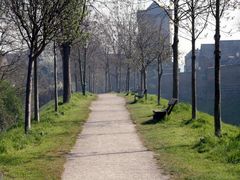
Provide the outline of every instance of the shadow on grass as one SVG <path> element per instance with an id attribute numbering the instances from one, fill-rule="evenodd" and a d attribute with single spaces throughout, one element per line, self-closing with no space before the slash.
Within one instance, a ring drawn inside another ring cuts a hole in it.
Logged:
<path id="1" fill-rule="evenodd" d="M 163 123 L 164 119 L 157 120 L 152 118 L 152 119 L 146 121 L 140 124 L 145 125 L 153 125 L 159 123 Z"/>
<path id="2" fill-rule="evenodd" d="M 191 149 L 192 147 L 192 145 L 188 144 L 179 144 L 177 145 L 172 145 L 161 147 L 162 148 L 157 148 L 158 150 L 162 150 L 163 149 L 169 151 L 171 151 L 184 148 Z"/>
<path id="3" fill-rule="evenodd" d="M 208 124 L 209 124 L 206 120 L 202 118 L 197 118 L 199 119 L 186 119 L 181 122 L 181 126 L 183 127 L 184 126 L 190 126 L 192 128 L 201 128 L 207 125 Z"/>
<path id="4" fill-rule="evenodd" d="M 31 162 L 30 158 L 23 157 L 15 155 L 13 156 L 7 155 L 9 154 L 3 154 L 5 155 L 1 155 L 0 158 L 0 165 L 9 166 L 18 166 L 22 164 Z"/>
<path id="5" fill-rule="evenodd" d="M 49 161 L 55 161 L 57 159 L 65 158 L 63 157 L 66 156 L 68 152 L 66 151 L 59 151 L 56 153 L 59 153 L 54 155 L 52 154 L 42 154 L 34 157 L 33 159 L 37 160 L 41 160 L 42 162 L 42 160 Z"/>
<path id="6" fill-rule="evenodd" d="M 126 104 L 130 104 L 131 105 L 132 104 L 136 104 L 138 102 L 136 101 L 131 101 Z"/>
<path id="7" fill-rule="evenodd" d="M 183 120 L 181 124 L 182 126 L 192 124 L 193 123 L 193 119 L 185 119 L 187 120 Z"/>

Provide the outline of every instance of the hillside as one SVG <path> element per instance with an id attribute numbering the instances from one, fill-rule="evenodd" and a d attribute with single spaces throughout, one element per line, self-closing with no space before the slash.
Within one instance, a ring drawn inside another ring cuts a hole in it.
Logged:
<path id="1" fill-rule="evenodd" d="M 156 123 L 152 121 L 152 110 L 165 107 L 167 104 L 167 100 L 162 100 L 163 106 L 159 107 L 156 106 L 157 103 L 156 96 L 150 95 L 148 101 L 140 100 L 136 103 L 128 103 L 128 107 L 130 111 L 132 118 L 136 124 L 139 133 L 146 146 L 151 150 L 155 152 L 160 166 L 170 173 L 171 173 L 174 179 L 221 179 L 231 180 L 240 179 L 240 128 L 232 125 L 223 124 L 223 135 L 220 139 L 214 136 L 213 117 L 207 114 L 198 111 L 198 119 L 194 121 L 191 118 L 191 106 L 187 104 L 181 103 L 176 106 L 175 107 L 171 115 L 163 121 Z M 133 96 L 127 96 L 127 101 L 132 102 L 133 100 Z"/>
<path id="2" fill-rule="evenodd" d="M 22 125 L 13 128 L 6 132 L 1 134 L 0 139 L 0 174 L 4 173 L 4 179 L 60 179 L 63 168 L 66 153 L 70 151 L 76 140 L 77 136 L 81 130 L 84 123 L 88 116 L 90 102 L 96 97 L 91 95 L 84 97 L 78 94 L 74 94 L 70 103 L 65 105 L 60 105 L 59 109 L 59 113 L 55 113 L 53 103 L 51 102 L 43 107 L 41 111 L 41 116 L 42 122 L 38 124 L 34 123 L 31 131 L 25 136 Z"/>

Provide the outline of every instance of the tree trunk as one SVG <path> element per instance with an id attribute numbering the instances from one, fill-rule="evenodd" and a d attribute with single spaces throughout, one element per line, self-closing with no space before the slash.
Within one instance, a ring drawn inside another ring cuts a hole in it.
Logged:
<path id="1" fill-rule="evenodd" d="M 95 77 L 94 77 L 95 76 L 95 70 L 93 69 L 93 71 L 91 72 L 91 92 L 94 93 L 94 83 L 95 82 L 94 79 Z M 93 67 L 94 68 L 94 67 Z"/>
<path id="2" fill-rule="evenodd" d="M 134 68 L 133 81 L 133 88 L 135 92 L 136 89 L 136 70 Z"/>
<path id="3" fill-rule="evenodd" d="M 75 90 L 77 93 L 79 89 L 78 86 L 78 80 L 77 67 L 77 63 L 75 60 L 75 66 L 74 71 L 75 71 L 74 75 L 75 81 Z"/>
<path id="4" fill-rule="evenodd" d="M 179 99 L 179 81 L 178 64 L 178 45 L 179 41 L 178 37 L 179 25 L 179 19 L 178 15 L 179 7 L 179 0 L 174 0 L 174 41 L 172 46 L 173 52 L 173 98 Z"/>
<path id="5" fill-rule="evenodd" d="M 108 64 L 108 92 L 111 92 L 111 78 L 110 71 L 109 62 Z"/>
<path id="6" fill-rule="evenodd" d="M 141 72 L 137 71 L 137 90 L 141 89 L 140 88 L 140 87 L 139 84 L 140 86 L 141 76 Z"/>
<path id="7" fill-rule="evenodd" d="M 196 42 L 195 31 L 195 8 L 192 8 L 191 16 L 193 17 L 191 17 L 192 23 L 192 119 L 196 119 L 197 113 L 197 104 L 196 87 L 196 57 L 195 46 Z M 191 0 L 192 4 L 192 7 L 194 7 L 194 0 Z"/>
<path id="8" fill-rule="evenodd" d="M 106 69 L 105 74 L 105 79 L 106 83 L 105 81 L 106 88 L 106 92 L 110 92 L 111 90 L 111 84 L 110 71 L 110 67 L 108 53 L 107 55 Z"/>
<path id="9" fill-rule="evenodd" d="M 53 48 L 54 52 L 54 93 L 55 107 L 55 112 L 59 111 L 58 110 L 58 94 L 57 79 L 57 65 L 56 50 L 56 44 L 54 41 L 54 50 Z"/>
<path id="10" fill-rule="evenodd" d="M 140 91 L 143 91 L 143 69 L 141 69 L 140 74 Z"/>
<path id="11" fill-rule="evenodd" d="M 122 63 L 120 58 L 119 74 L 119 92 L 123 91 L 122 90 Z"/>
<path id="12" fill-rule="evenodd" d="M 120 93 L 119 92 L 119 75 L 118 70 L 119 72 L 118 66 L 115 67 L 116 81 L 116 92 Z"/>
<path id="13" fill-rule="evenodd" d="M 216 0 L 216 12 L 215 16 L 216 20 L 215 45 L 215 98 L 214 109 L 215 131 L 215 135 L 219 137 L 221 136 L 221 93 L 220 70 L 220 61 L 221 57 L 220 46 L 220 0 Z"/>
<path id="14" fill-rule="evenodd" d="M 83 76 L 82 74 L 83 79 L 83 83 L 82 90 L 84 92 L 82 92 L 85 97 L 86 93 L 86 68 L 87 62 L 86 64 L 87 58 L 87 49 L 88 48 L 84 47 L 84 55 L 83 70 Z"/>
<path id="15" fill-rule="evenodd" d="M 66 103 L 70 102 L 71 96 L 71 80 L 70 63 L 70 54 L 71 50 L 70 43 L 63 43 L 61 46 L 62 57 L 63 65 L 63 103 Z"/>
<path id="16" fill-rule="evenodd" d="M 38 63 L 37 59 L 33 59 L 34 65 L 34 120 L 38 122 L 40 122 L 39 107 L 39 96 L 38 81 Z"/>
<path id="17" fill-rule="evenodd" d="M 161 103 L 161 80 L 163 72 L 162 62 L 161 61 L 160 56 L 158 59 L 158 95 L 157 102 L 159 106 Z"/>
<path id="18" fill-rule="evenodd" d="M 93 93 L 95 93 L 95 81 L 96 83 L 95 78 L 95 72 L 94 70 L 93 77 L 93 82 L 92 86 L 93 90 Z"/>
<path id="19" fill-rule="evenodd" d="M 107 68 L 105 71 L 105 93 L 107 93 L 108 89 L 108 81 Z"/>
<path id="20" fill-rule="evenodd" d="M 78 60 L 79 68 L 80 82 L 82 90 L 82 94 L 84 90 L 83 87 L 83 79 L 82 66 L 81 57 L 80 50 L 78 47 Z"/>
<path id="21" fill-rule="evenodd" d="M 30 50 L 29 60 L 28 69 L 27 77 L 26 88 L 25 106 L 25 133 L 26 135 L 31 128 L 31 103 L 32 87 L 32 74 L 33 66 L 32 51 Z"/>
<path id="22" fill-rule="evenodd" d="M 128 64 L 127 69 L 126 82 L 126 92 L 128 93 L 130 90 L 130 68 Z"/>
<path id="23" fill-rule="evenodd" d="M 88 67 L 88 87 L 90 93 L 91 91 L 91 69 L 89 65 Z"/>
<path id="24" fill-rule="evenodd" d="M 145 68 L 144 67 L 143 74 L 143 87 L 145 94 L 145 100 L 147 100 L 147 72 Z"/>

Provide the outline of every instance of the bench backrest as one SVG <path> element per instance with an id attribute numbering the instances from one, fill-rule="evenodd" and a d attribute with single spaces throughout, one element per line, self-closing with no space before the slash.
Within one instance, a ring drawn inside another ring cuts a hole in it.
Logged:
<path id="1" fill-rule="evenodd" d="M 174 98 L 173 98 L 168 102 L 168 106 L 166 110 L 168 115 L 170 115 L 172 110 L 176 104 L 177 104 L 178 100 Z"/>

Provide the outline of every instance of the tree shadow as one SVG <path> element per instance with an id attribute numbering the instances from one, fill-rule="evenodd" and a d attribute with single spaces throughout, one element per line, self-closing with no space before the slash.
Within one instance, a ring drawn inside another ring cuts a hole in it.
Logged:
<path id="1" fill-rule="evenodd" d="M 181 124 L 182 125 L 188 125 L 192 124 L 194 120 L 192 119 L 185 119 L 187 120 L 183 120 Z"/>
<path id="2" fill-rule="evenodd" d="M 160 150 L 164 149 L 165 150 L 170 151 L 183 148 L 192 149 L 192 145 L 190 144 L 178 144 L 176 145 L 171 145 L 158 148 L 156 148 L 156 150 Z"/>

